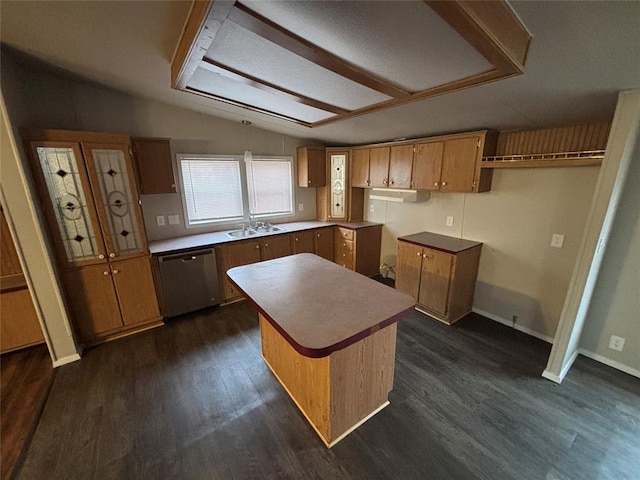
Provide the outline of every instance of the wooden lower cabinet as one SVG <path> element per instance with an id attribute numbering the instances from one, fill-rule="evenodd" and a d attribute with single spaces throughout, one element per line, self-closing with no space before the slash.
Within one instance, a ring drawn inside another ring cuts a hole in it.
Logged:
<path id="1" fill-rule="evenodd" d="M 287 256 L 292 254 L 291 238 L 291 234 L 280 234 L 267 237 L 260 240 L 261 246 L 262 260 L 269 260 L 282 257 Z"/>
<path id="2" fill-rule="evenodd" d="M 318 228 L 313 230 L 314 240 L 314 249 L 313 253 L 321 257 L 333 262 L 335 257 L 334 248 L 334 233 L 335 227 L 331 226 L 331 227 Z"/>
<path id="3" fill-rule="evenodd" d="M 471 312 L 482 244 L 454 238 L 450 251 L 442 250 L 443 245 L 447 245 L 446 240 L 439 243 L 436 237 L 451 238 L 443 236 L 430 234 L 429 240 L 436 241 L 438 248 L 399 240 L 395 284 L 395 288 L 414 297 L 417 309 L 447 324 L 451 324 Z"/>
<path id="4" fill-rule="evenodd" d="M 310 230 L 303 230 L 305 231 L 296 232 L 291 235 L 291 248 L 293 254 L 306 253 L 315 253 L 314 244 L 314 231 Z"/>
<path id="5" fill-rule="evenodd" d="M 247 241 L 240 241 L 226 244 L 216 247 L 216 253 L 220 279 L 223 289 L 225 301 L 229 301 L 241 297 L 241 294 L 230 281 L 226 274 L 227 270 L 234 267 L 255 263 L 261 261 L 260 240 L 249 240 Z"/>
<path id="6" fill-rule="evenodd" d="M 367 276 L 372 276 L 379 273 L 379 269 L 382 225 L 373 225 L 359 228 L 348 228 L 340 226 L 336 229 L 335 236 L 335 262 L 347 268 Z"/>
<path id="7" fill-rule="evenodd" d="M 159 321 L 161 317 L 153 280 L 149 258 L 143 257 L 105 264 L 96 265 L 69 270 L 63 273 L 68 298 L 73 310 L 75 327 L 82 343 L 94 343 L 101 338 L 123 333 L 129 329 Z"/>
<path id="8" fill-rule="evenodd" d="M 18 290 L 10 291 L 3 291 L 0 296 L 0 353 L 3 353 L 38 344 L 44 343 L 44 336 L 28 288 L 25 287 Z"/>

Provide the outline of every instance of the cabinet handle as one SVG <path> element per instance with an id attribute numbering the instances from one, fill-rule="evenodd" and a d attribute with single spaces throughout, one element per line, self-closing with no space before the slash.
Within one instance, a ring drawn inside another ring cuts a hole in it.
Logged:
<path id="1" fill-rule="evenodd" d="M 115 253 L 111 252 L 110 254 L 109 252 L 109 257 L 112 258 L 113 258 L 117 255 Z"/>
<path id="2" fill-rule="evenodd" d="M 117 274 L 121 272 L 117 269 L 114 269 L 113 272 L 113 274 Z"/>
<path id="3" fill-rule="evenodd" d="M 434 185 L 434 186 L 438 187 L 439 186 L 439 182 L 435 182 Z"/>
<path id="4" fill-rule="evenodd" d="M 104 270 L 103 275 L 107 276 L 111 273 L 109 271 L 105 271 Z"/>
<path id="5" fill-rule="evenodd" d="M 106 257 L 102 254 L 101 254 L 99 255 L 98 256 L 99 259 L 103 259 Z"/>

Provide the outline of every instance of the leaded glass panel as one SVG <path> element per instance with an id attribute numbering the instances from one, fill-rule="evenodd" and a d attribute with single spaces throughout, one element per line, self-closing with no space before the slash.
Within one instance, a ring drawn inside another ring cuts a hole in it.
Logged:
<path id="1" fill-rule="evenodd" d="M 92 149 L 91 151 L 98 181 L 102 195 L 104 210 L 106 214 L 112 246 L 116 253 L 136 253 L 143 250 L 136 214 L 136 210 L 130 188 L 130 183 L 123 151 L 118 149 Z"/>
<path id="2" fill-rule="evenodd" d="M 72 148 L 64 147 L 36 147 L 37 153 L 51 200 L 53 204 L 55 216 L 68 260 L 70 262 L 94 259 L 99 255 L 98 245 L 89 213 L 89 209 L 84 192 L 76 159 Z"/>
<path id="3" fill-rule="evenodd" d="M 334 218 L 345 218 L 345 181 L 346 159 L 346 155 L 342 154 L 343 155 L 331 155 L 330 158 L 331 168 L 330 172 L 331 186 L 331 191 L 330 195 L 331 199 L 331 216 Z"/>

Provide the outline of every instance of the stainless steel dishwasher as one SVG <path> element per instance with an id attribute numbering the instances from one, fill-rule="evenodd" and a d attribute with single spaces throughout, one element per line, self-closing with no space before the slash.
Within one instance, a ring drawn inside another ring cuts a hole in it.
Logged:
<path id="1" fill-rule="evenodd" d="M 221 303 L 222 297 L 220 291 L 215 254 L 213 249 L 202 249 L 184 253 L 160 256 L 159 260 L 166 310 L 166 316 L 171 317 Z"/>

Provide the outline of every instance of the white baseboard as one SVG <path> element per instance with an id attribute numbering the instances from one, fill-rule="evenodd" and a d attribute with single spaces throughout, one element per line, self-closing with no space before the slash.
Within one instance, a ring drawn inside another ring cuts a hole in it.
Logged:
<path id="1" fill-rule="evenodd" d="M 516 323 L 514 327 L 511 321 L 491 313 L 475 307 L 473 307 L 472 311 L 488 318 L 492 320 L 510 327 L 544 341 L 548 343 L 553 344 L 553 338 L 542 334 L 524 326 L 518 324 Z"/>
<path id="2" fill-rule="evenodd" d="M 571 356 L 562 369 L 559 375 L 556 374 L 547 370 L 543 371 L 542 376 L 556 383 L 560 384 L 565 377 L 575 361 L 580 351 L 576 350 Z"/>
<path id="3" fill-rule="evenodd" d="M 640 370 L 630 367 L 619 362 L 615 361 L 603 356 L 587 350 L 580 348 L 578 351 L 580 354 L 599 362 L 621 371 L 630 375 L 640 378 Z"/>
<path id="4" fill-rule="evenodd" d="M 58 359 L 53 362 L 53 367 L 56 368 L 73 362 L 77 361 L 81 359 L 81 354 L 77 353 L 75 354 Z"/>
<path id="5" fill-rule="evenodd" d="M 557 375 L 546 370 L 544 370 L 541 376 L 556 383 L 560 384 L 563 380 L 558 376 Z"/>

